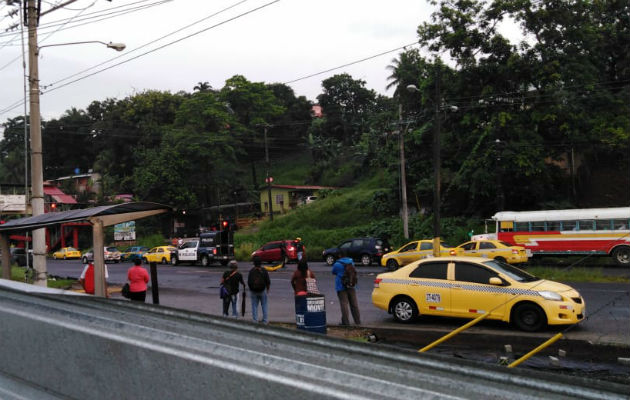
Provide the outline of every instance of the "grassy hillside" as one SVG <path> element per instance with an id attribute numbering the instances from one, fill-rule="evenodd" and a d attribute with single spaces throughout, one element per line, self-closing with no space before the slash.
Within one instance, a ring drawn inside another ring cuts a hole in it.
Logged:
<path id="1" fill-rule="evenodd" d="M 265 221 L 246 230 L 237 232 L 235 240 L 237 258 L 241 260 L 249 260 L 252 251 L 269 241 L 300 237 L 306 245 L 308 259 L 319 260 L 323 249 L 335 246 L 345 239 L 363 236 L 375 236 L 388 238 L 392 246 L 397 247 L 407 242 L 403 235 L 401 218 L 397 214 L 398 200 L 388 187 L 388 180 L 393 179 L 384 172 L 379 171 L 361 178 L 352 186 L 320 193 L 320 198 L 314 203 L 302 206 L 284 215 L 274 215 L 274 221 Z M 274 182 L 280 184 L 303 184 L 307 182 L 310 160 L 302 156 L 278 162 L 273 170 Z M 473 226 L 467 221 L 460 219 L 444 218 L 442 222 L 443 237 L 455 245 L 467 240 L 467 233 L 472 227 L 477 232 L 481 232 L 480 226 Z M 415 215 L 409 218 L 410 239 L 432 238 L 432 216 Z"/>

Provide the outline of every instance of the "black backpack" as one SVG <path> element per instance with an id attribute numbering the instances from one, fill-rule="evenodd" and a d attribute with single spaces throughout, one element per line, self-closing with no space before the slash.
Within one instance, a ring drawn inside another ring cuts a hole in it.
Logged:
<path id="1" fill-rule="evenodd" d="M 355 288 L 355 287 L 357 283 L 357 273 L 355 267 L 350 263 L 346 264 L 344 264 L 344 274 L 342 277 L 342 284 L 347 288 Z"/>
<path id="2" fill-rule="evenodd" d="M 249 273 L 248 280 L 248 285 L 250 289 L 255 292 L 259 292 L 263 291 L 266 287 L 265 280 L 263 273 L 259 268 L 255 268 Z"/>

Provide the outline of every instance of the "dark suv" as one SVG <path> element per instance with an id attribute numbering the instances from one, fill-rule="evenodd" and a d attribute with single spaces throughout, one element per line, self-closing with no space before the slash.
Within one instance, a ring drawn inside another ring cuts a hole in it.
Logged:
<path id="1" fill-rule="evenodd" d="M 378 238 L 366 237 L 364 238 L 357 238 L 346 240 L 336 247 L 324 250 L 322 254 L 324 259 L 328 265 L 332 265 L 336 259 L 343 257 L 351 257 L 354 261 L 359 262 L 365 266 L 369 266 L 374 262 L 379 264 L 382 256 L 391 250 L 389 244 L 386 239 Z"/>

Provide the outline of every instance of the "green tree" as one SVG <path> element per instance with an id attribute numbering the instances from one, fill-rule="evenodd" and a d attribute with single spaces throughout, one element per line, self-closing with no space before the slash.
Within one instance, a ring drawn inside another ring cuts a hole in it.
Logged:
<path id="1" fill-rule="evenodd" d="M 4 130 L 2 139 L 0 142 L 0 183 L 24 184 L 25 174 L 25 146 L 24 117 L 19 116 L 8 120 L 2 124 Z M 27 135 L 26 139 L 30 149 L 30 136 Z"/>

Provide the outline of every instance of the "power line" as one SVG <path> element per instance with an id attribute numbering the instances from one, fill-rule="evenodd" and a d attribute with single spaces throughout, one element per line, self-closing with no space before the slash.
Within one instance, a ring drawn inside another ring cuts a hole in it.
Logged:
<path id="1" fill-rule="evenodd" d="M 413 43 L 409 44 L 390 50 L 373 55 L 368 57 L 345 64 L 322 71 L 305 76 L 288 81 L 282 83 L 288 84 L 307 79 L 326 73 L 349 66 L 353 65 L 376 58 L 386 54 L 388 54 L 405 48 L 411 46 L 418 44 L 417 41 Z"/>
<path id="2" fill-rule="evenodd" d="M 234 4 L 219 11 L 213 13 L 192 23 L 178 29 L 160 37 L 156 39 L 146 43 L 125 53 L 109 59 L 105 61 L 56 81 L 42 86 L 44 89 L 46 88 L 67 80 L 105 64 L 117 59 L 128 56 L 129 54 L 139 50 L 143 48 L 159 41 L 167 37 L 179 32 L 222 13 L 250 0 L 243 0 Z"/>
<path id="3" fill-rule="evenodd" d="M 267 7 L 280 1 L 281 0 L 274 0 L 270 2 L 223 21 L 216 24 L 180 38 L 143 53 L 131 58 L 112 65 L 71 81 L 51 89 L 43 92 L 45 94 L 54 91 L 97 74 L 134 60 L 167 47 L 205 32 L 255 12 Z"/>

